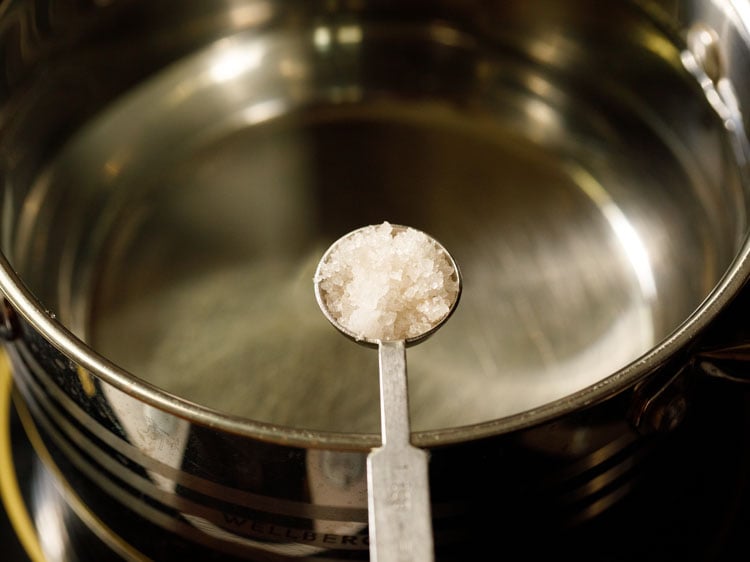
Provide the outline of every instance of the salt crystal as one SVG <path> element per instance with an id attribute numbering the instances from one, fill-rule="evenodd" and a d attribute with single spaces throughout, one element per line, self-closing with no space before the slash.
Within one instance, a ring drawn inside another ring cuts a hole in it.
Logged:
<path id="1" fill-rule="evenodd" d="M 420 336 L 433 328 L 448 315 L 457 296 L 459 288 L 457 275 L 451 260 L 443 249 L 424 233 L 411 228 L 395 228 L 387 222 L 358 230 L 336 243 L 319 267 L 315 280 L 325 306 L 335 321 L 358 339 L 387 341 L 404 340 Z"/>

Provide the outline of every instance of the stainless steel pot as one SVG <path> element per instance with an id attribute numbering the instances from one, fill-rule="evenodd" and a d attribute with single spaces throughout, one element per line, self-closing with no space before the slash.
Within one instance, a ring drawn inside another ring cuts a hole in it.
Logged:
<path id="1" fill-rule="evenodd" d="M 706 339 L 706 329 L 739 293 L 748 275 L 748 188 L 743 108 L 749 101 L 747 2 L 648 1 L 601 4 L 593 1 L 465 2 L 290 1 L 150 2 L 112 1 L 0 4 L 4 73 L 1 85 L 2 250 L 3 329 L 28 430 L 70 509 L 115 551 L 130 558 L 172 559 L 191 554 L 270 560 L 307 556 L 329 559 L 367 558 L 365 455 L 378 441 L 376 357 L 341 338 L 315 309 L 311 272 L 327 243 L 358 226 L 388 220 L 428 231 L 449 247 L 465 274 L 463 303 L 447 327 L 409 357 L 414 443 L 429 450 L 438 557 L 448 557 L 473 540 L 477 514 L 492 518 L 509 534 L 530 526 L 558 529 L 595 516 L 623 497 L 632 484 L 631 467 L 661 434 L 677 428 L 687 413 L 695 374 L 727 376 L 742 347 Z"/>

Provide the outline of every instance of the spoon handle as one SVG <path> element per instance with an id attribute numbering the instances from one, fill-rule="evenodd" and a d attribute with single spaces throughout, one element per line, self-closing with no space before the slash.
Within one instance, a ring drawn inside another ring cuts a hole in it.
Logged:
<path id="1" fill-rule="evenodd" d="M 371 561 L 376 562 L 431 562 L 434 558 L 427 452 L 412 446 L 410 442 L 410 434 L 405 345 L 403 341 L 379 343 L 382 446 L 373 450 L 368 457 L 368 497 Z"/>

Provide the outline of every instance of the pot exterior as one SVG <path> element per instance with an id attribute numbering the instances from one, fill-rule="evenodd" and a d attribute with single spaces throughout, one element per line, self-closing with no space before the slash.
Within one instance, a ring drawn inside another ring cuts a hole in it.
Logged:
<path id="1" fill-rule="evenodd" d="M 316 442 L 305 448 L 266 442 L 195 424 L 149 406 L 101 381 L 55 349 L 27 325 L 21 324 L 21 336 L 7 347 L 17 383 L 20 413 L 26 433 L 55 485 L 58 502 L 109 548 L 130 558 L 178 560 L 199 552 L 201 558 L 280 560 L 309 556 L 324 559 L 368 559 L 366 472 L 366 451 L 341 451 Z M 475 441 L 430 448 L 430 480 L 438 560 L 486 546 L 494 527 L 513 542 L 529 540 L 538 533 L 559 533 L 581 526 L 625 497 L 638 480 L 648 454 L 665 436 L 644 419 L 655 420 L 653 402 L 649 401 L 650 413 L 640 410 L 641 430 L 635 429 L 634 414 L 640 401 L 637 390 L 629 389 L 602 402 L 536 426 Z M 670 380 L 672 390 L 685 380 L 674 381 L 674 366 L 648 377 L 647 382 Z"/>

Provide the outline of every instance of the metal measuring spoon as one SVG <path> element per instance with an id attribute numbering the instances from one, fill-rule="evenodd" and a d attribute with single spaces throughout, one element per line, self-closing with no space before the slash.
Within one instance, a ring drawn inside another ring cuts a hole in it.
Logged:
<path id="1" fill-rule="evenodd" d="M 411 445 L 411 435 L 408 402 L 406 347 L 422 342 L 433 333 L 450 317 L 459 301 L 462 285 L 458 266 L 445 248 L 434 239 L 423 233 L 449 267 L 450 275 L 456 291 L 446 313 L 418 334 L 395 340 L 376 339 L 353 331 L 332 312 L 326 292 L 320 285 L 325 279 L 322 270 L 335 254 L 338 246 L 351 237 L 376 226 L 372 226 L 353 231 L 336 241 L 322 257 L 315 274 L 314 283 L 316 299 L 326 318 L 342 333 L 361 344 L 379 348 L 379 366 L 382 446 L 369 452 L 367 465 L 368 487 L 368 508 L 371 560 L 378 562 L 406 561 L 413 562 L 430 561 L 434 559 L 431 507 L 429 494 L 428 453 Z M 405 226 L 391 225 L 391 236 L 407 230 Z"/>

